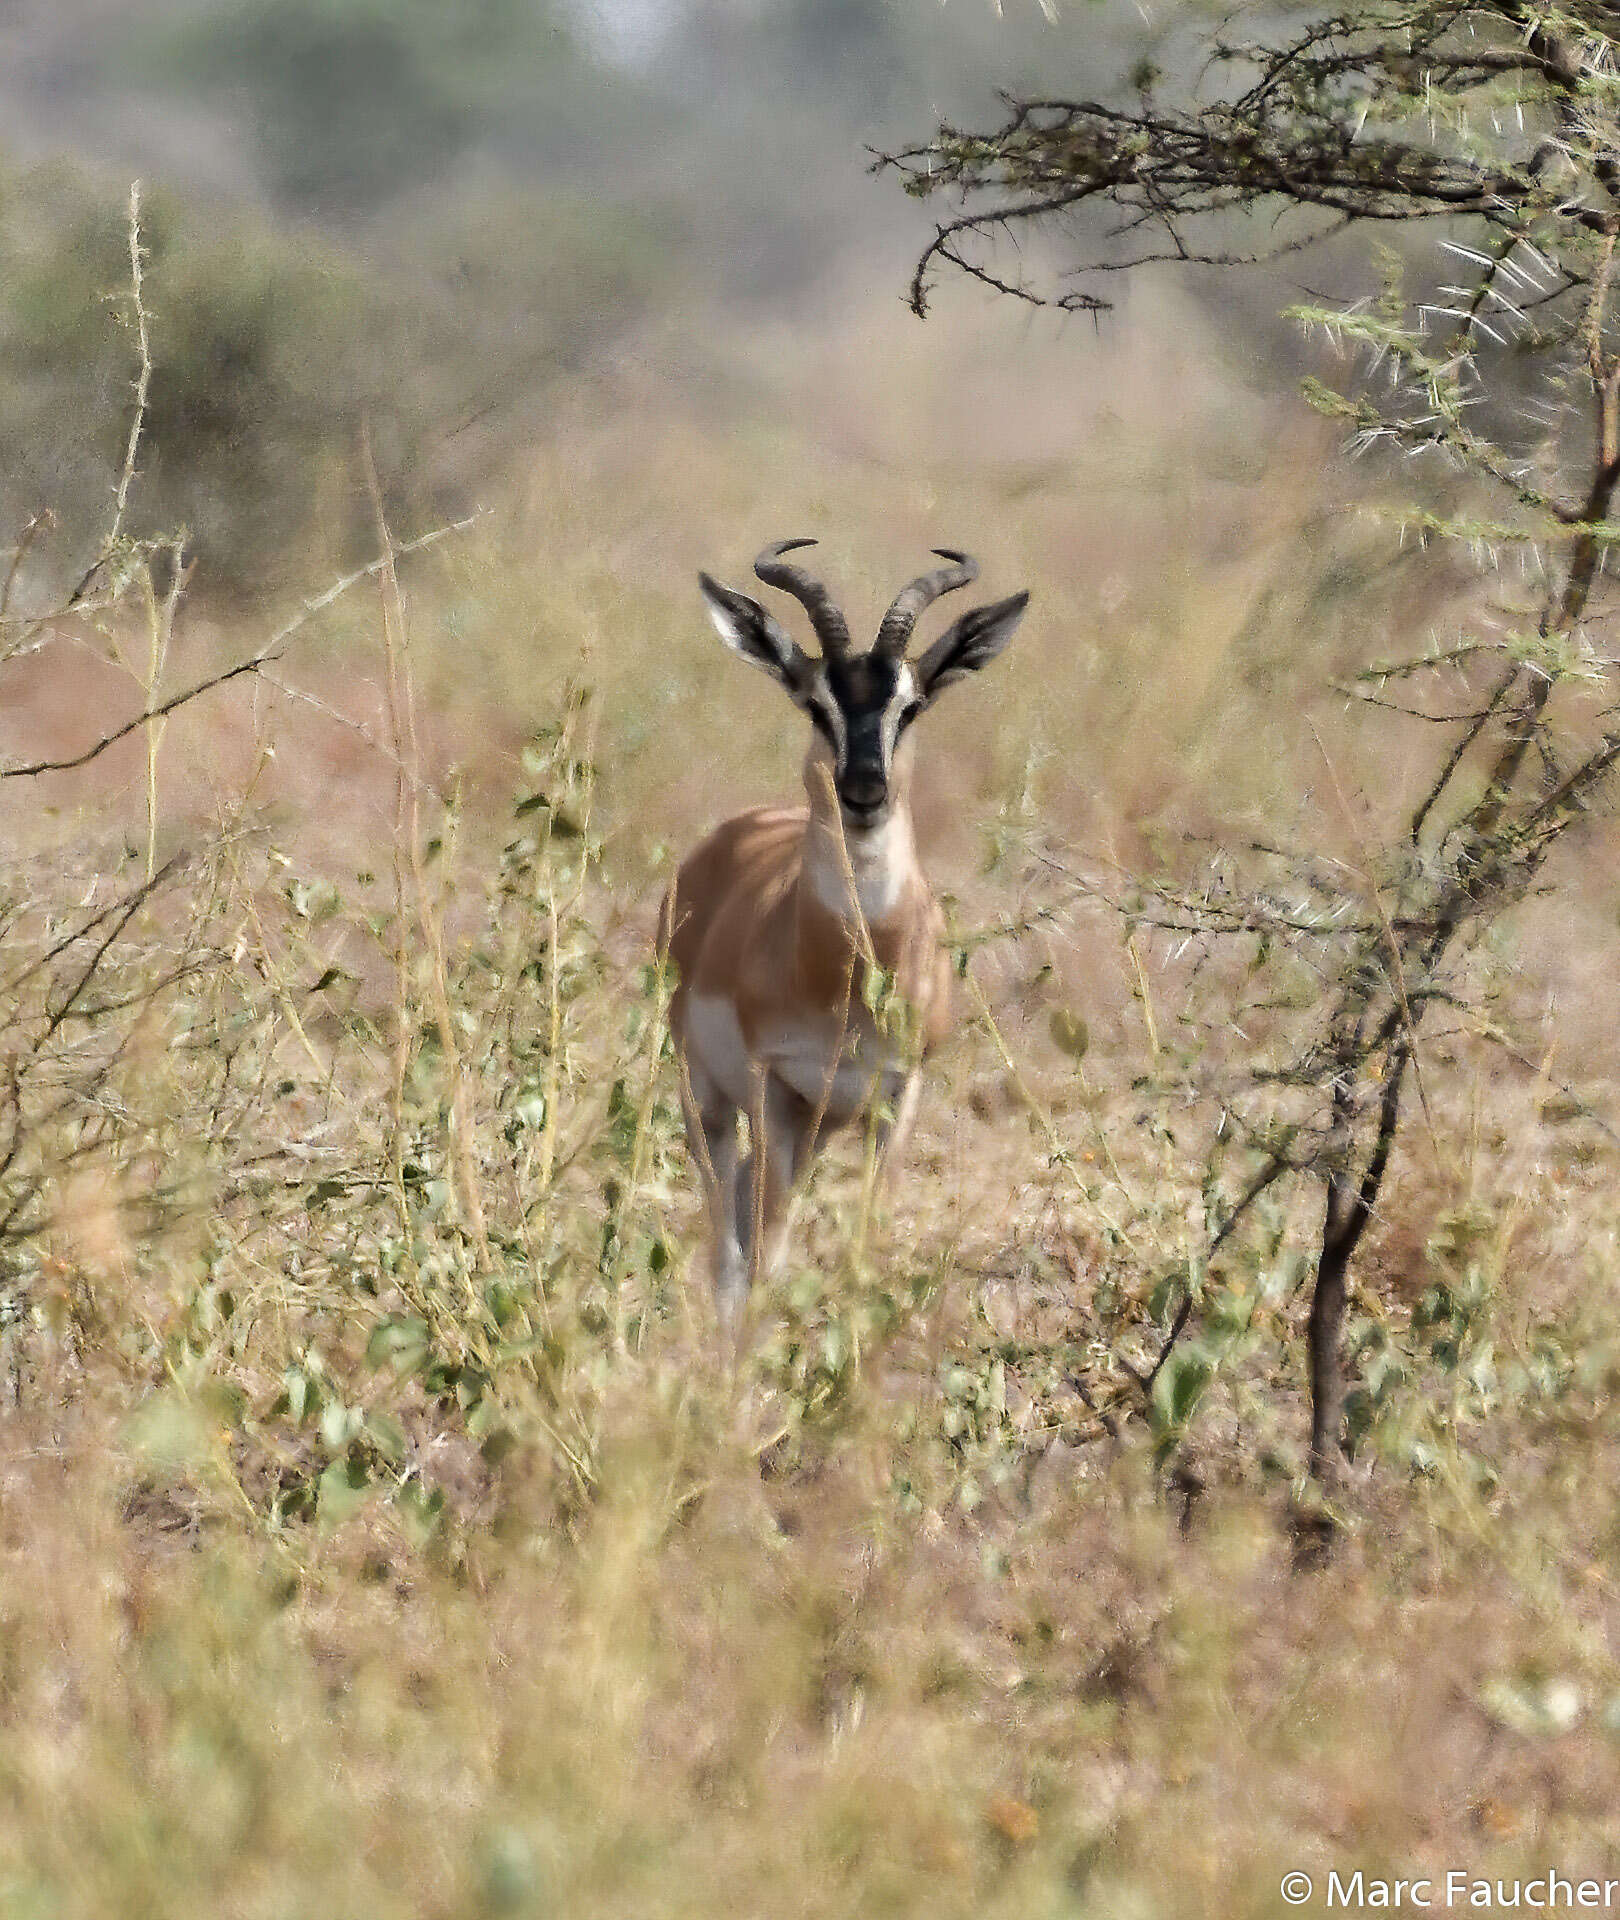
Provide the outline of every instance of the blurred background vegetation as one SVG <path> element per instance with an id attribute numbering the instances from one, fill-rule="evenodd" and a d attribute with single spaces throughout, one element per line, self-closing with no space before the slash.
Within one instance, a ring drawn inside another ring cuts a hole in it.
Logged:
<path id="1" fill-rule="evenodd" d="M 491 0 L 454 10 L 411 0 L 18 1 L 0 35 L 0 523 L 53 509 L 57 530 L 30 551 L 24 583 L 59 591 L 87 565 L 124 450 L 133 362 L 123 210 L 130 178 L 144 179 L 154 382 L 128 529 L 187 532 L 197 567 L 189 604 L 221 615 L 287 602 L 373 550 L 355 445 L 367 422 L 395 524 L 406 531 L 484 507 L 494 511 L 455 591 L 431 596 L 444 628 L 421 668 L 454 734 L 509 739 L 512 689 L 587 666 L 616 695 L 608 710 L 634 742 L 652 738 L 643 690 L 673 698 L 725 682 L 686 589 L 697 566 L 736 567 L 790 521 L 831 541 L 825 563 L 860 605 L 940 539 L 962 540 L 1035 587 L 1046 616 L 1025 646 L 1086 721 L 1087 751 L 1129 762 L 1127 811 L 1156 813 L 1187 788 L 1236 811 L 1290 777 L 1288 756 L 1254 752 L 1254 731 L 1280 727 L 1279 688 L 1307 677 L 1296 622 L 1309 609 L 1331 663 L 1360 643 L 1327 637 L 1377 544 L 1340 512 L 1320 430 L 1284 398 L 1293 343 L 1268 320 L 1289 288 L 1151 282 L 1101 328 L 1028 314 L 966 284 L 946 290 L 926 328 L 904 311 L 905 272 L 930 229 L 927 215 L 867 167 L 873 151 L 952 115 L 983 119 L 1003 86 L 1094 88 L 1165 38 L 1122 0 L 1049 11 L 1036 0 L 837 0 Z M 971 782 L 1089 812 L 1108 780 L 1054 747 L 1050 719 L 1009 702 L 991 733 L 962 724 Z M 741 753 L 691 764 L 712 806 L 793 773 L 792 717 L 742 693 Z M 1143 668 L 1168 647 L 1191 648 L 1174 679 Z M 1282 551 L 1306 525 L 1313 565 Z"/>
<path id="2" fill-rule="evenodd" d="M 114 396 L 130 353 L 102 298 L 121 286 L 123 183 L 138 174 L 151 184 L 156 379 L 139 525 L 188 525 L 213 587 L 260 583 L 312 562 L 299 539 L 333 507 L 323 475 L 350 465 L 356 421 L 372 419 L 388 472 L 434 512 L 466 504 L 536 438 L 557 384 L 651 353 L 686 387 L 735 387 L 739 372 L 718 342 L 757 316 L 819 313 L 848 285 L 850 263 L 883 255 L 896 272 L 920 226 L 890 187 L 864 178 L 861 145 L 955 106 L 985 107 L 996 85 L 1062 70 L 1084 76 L 1112 37 L 1095 10 L 1052 23 L 1031 4 L 999 19 L 981 6 L 906 0 L 592 7 L 551 0 L 493 0 L 452 8 L 406 0 L 146 0 L 139 6 L 23 4 L 0 21 L 0 276 L 0 510 L 10 520 L 45 503 L 78 513 L 108 484 L 122 448 Z"/>

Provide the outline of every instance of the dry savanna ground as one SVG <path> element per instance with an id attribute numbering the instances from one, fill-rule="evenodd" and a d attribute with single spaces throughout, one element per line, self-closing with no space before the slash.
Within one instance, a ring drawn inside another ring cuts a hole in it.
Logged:
<path id="1" fill-rule="evenodd" d="M 749 344 L 777 385 L 770 408 L 690 380 L 676 401 L 636 356 L 578 396 L 476 526 L 402 563 L 400 603 L 372 575 L 296 631 L 279 658 L 72 773 L 0 782 L 0 1056 L 9 1082 L 0 1181 L 0 1913 L 26 1920 L 102 1915 L 1018 1916 L 1270 1915 L 1283 1876 L 1620 1871 L 1620 1541 L 1614 1522 L 1620 1329 L 1610 996 L 1616 901 L 1604 822 L 1494 943 L 1517 1043 L 1507 1056 L 1461 1028 L 1439 1045 L 1359 1281 L 1351 1334 L 1363 1394 L 1340 1551 L 1325 1570 L 1294 1572 L 1285 1515 L 1303 1467 L 1302 1280 L 1315 1194 L 1296 1194 L 1212 1288 L 1185 1400 L 1144 1408 L 1126 1370 L 1156 1350 L 1169 1274 L 1198 1236 L 1206 1115 L 1159 1100 L 1152 1073 L 1190 1005 L 1223 989 L 1066 881 L 1201 857 L 1198 838 L 1304 837 L 1348 861 L 1428 764 L 1425 732 L 1331 692 L 1332 680 L 1446 622 L 1456 586 L 1436 564 L 1397 563 L 1322 434 L 1289 406 L 1240 401 L 1184 314 L 1023 340 L 1017 377 L 947 317 L 919 353 L 910 321 L 852 295 L 842 338 Z M 965 953 L 961 1011 L 898 1187 L 875 1194 L 855 1142 L 804 1196 L 794 1256 L 734 1353 L 712 1323 L 648 937 L 669 858 L 731 806 L 792 791 L 802 722 L 713 643 L 690 581 L 699 564 L 741 585 L 759 544 L 805 531 L 863 619 L 940 542 L 973 547 L 990 594 L 1031 586 L 1036 608 L 1008 656 L 928 720 L 917 814 Z M 58 759 L 140 705 L 163 609 L 137 592 L 5 667 L 2 752 Z M 285 611 L 215 604 L 198 578 L 173 627 L 160 685 L 176 688 L 257 649 Z M 408 498 L 388 505 L 400 541 L 427 526 Z"/>

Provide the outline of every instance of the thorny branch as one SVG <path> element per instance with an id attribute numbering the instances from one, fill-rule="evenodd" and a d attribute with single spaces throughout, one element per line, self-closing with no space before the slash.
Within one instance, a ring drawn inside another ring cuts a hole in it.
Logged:
<path id="1" fill-rule="evenodd" d="M 478 516 L 472 515 L 396 545 L 391 555 L 385 554 L 348 573 L 306 603 L 253 655 L 201 680 L 140 713 L 99 738 L 81 752 L 64 758 L 0 766 L 0 779 L 26 778 L 83 768 L 125 738 L 213 690 L 243 676 L 254 675 L 284 652 L 286 643 L 313 618 L 361 582 L 384 575 L 398 559 L 431 546 L 474 525 Z"/>
<path id="2" fill-rule="evenodd" d="M 1243 218 L 1269 220 L 1273 247 L 1309 246 L 1333 227 L 1435 229 L 1453 280 L 1413 295 L 1402 284 L 1414 256 L 1390 254 L 1379 298 L 1294 310 L 1333 349 L 1335 378 L 1307 382 L 1311 404 L 1346 427 L 1354 452 L 1379 447 L 1445 467 L 1468 499 L 1506 496 L 1506 516 L 1419 510 L 1421 539 L 1458 543 L 1489 573 L 1504 542 L 1524 556 L 1529 591 L 1506 638 L 1464 628 L 1455 645 L 1367 670 L 1360 696 L 1429 726 L 1438 764 L 1363 875 L 1275 847 L 1221 856 L 1201 885 L 1165 880 L 1103 887 L 1042 850 L 1038 860 L 1057 896 L 1104 898 L 1135 925 L 1176 936 L 1178 952 L 1251 951 L 1218 1036 L 1211 1024 L 1175 1077 L 1244 1137 L 1246 1166 L 1226 1218 L 1212 1221 L 1201 1255 L 1205 1269 L 1262 1193 L 1302 1172 L 1323 1186 L 1308 1334 L 1313 1408 L 1310 1464 L 1322 1484 L 1338 1479 L 1344 1394 L 1339 1346 L 1353 1256 L 1380 1204 L 1431 1008 L 1476 1006 L 1469 962 L 1488 926 L 1529 891 L 1558 838 L 1591 807 L 1620 759 L 1620 726 L 1591 739 L 1566 723 L 1611 669 L 1587 639 L 1608 554 L 1620 535 L 1610 516 L 1620 476 L 1620 357 L 1610 295 L 1620 216 L 1620 25 L 1596 4 L 1528 5 L 1521 0 L 1376 0 L 1337 8 L 1279 35 L 1217 30 L 1196 89 L 1171 103 L 1158 73 L 1141 72 L 1132 102 L 1008 98 L 1002 124 L 983 134 L 943 124 L 926 142 L 877 158 L 916 196 L 956 202 L 917 261 L 909 299 L 923 313 L 937 268 L 950 263 L 1020 298 L 1071 310 L 1099 308 L 1094 276 L 1158 260 L 1225 266 L 1258 257 L 1240 246 Z M 997 243 L 1027 231 L 1050 237 L 1053 278 L 1009 280 L 986 263 Z M 1188 1277 L 1148 1368 L 1125 1368 L 1145 1396 L 1199 1320 L 1199 1294 Z M 1424 674 L 1447 686 L 1443 710 L 1383 698 L 1384 684 Z M 1271 981 L 1282 965 L 1306 969 L 1319 988 L 1302 1008 Z"/>
<path id="3" fill-rule="evenodd" d="M 1273 247 L 1299 248 L 1346 223 L 1397 225 L 1470 214 L 1506 236 L 1532 211 L 1548 209 L 1578 233 L 1614 234 L 1620 219 L 1614 199 L 1615 165 L 1590 97 L 1604 56 L 1593 48 L 1602 15 L 1542 12 L 1507 4 L 1465 5 L 1421 0 L 1414 6 L 1343 8 L 1281 44 L 1218 37 L 1209 63 L 1213 85 L 1231 84 L 1211 105 L 1164 106 L 1152 71 L 1142 74 L 1137 103 L 1007 97 L 1004 123 L 986 134 L 943 124 L 921 144 L 876 156 L 874 169 L 895 169 L 913 196 L 951 195 L 964 210 L 939 225 L 914 269 L 909 300 L 922 314 L 936 265 L 969 265 L 967 247 L 1029 228 L 1048 228 L 1091 205 L 1115 215 L 1104 236 L 1154 230 L 1163 238 L 1150 259 L 1230 266 L 1260 257 L 1232 247 L 1228 216 L 1234 209 L 1273 213 L 1285 223 Z M 1108 302 L 1087 290 L 1055 291 L 1020 281 L 1018 297 L 1071 310 L 1094 310 Z M 1105 244 L 1067 269 L 1066 280 L 1130 265 Z M 1558 108 L 1558 135 L 1544 139 L 1527 111 L 1551 102 Z"/>

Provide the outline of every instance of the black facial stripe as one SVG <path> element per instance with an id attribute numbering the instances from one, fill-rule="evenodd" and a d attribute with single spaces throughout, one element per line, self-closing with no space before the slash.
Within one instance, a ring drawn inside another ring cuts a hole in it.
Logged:
<path id="1" fill-rule="evenodd" d="M 858 791 L 874 783 L 887 790 L 896 746 L 907 725 L 923 709 L 909 666 L 869 654 L 848 660 L 824 662 L 819 669 L 817 699 L 806 703 L 818 730 L 833 746 L 839 792 Z M 828 728 L 826 711 L 816 712 L 823 700 L 835 710 L 835 726 Z"/>
<path id="2" fill-rule="evenodd" d="M 882 711 L 892 698 L 898 683 L 899 668 L 893 662 L 866 655 L 851 660 L 831 663 L 827 675 L 827 688 L 842 710 L 852 719 L 863 714 Z"/>
<path id="3" fill-rule="evenodd" d="M 864 734 L 879 734 L 887 723 L 895 704 L 893 694 L 880 700 L 861 702 L 839 701 L 839 709 L 847 731 L 852 740 Z"/>

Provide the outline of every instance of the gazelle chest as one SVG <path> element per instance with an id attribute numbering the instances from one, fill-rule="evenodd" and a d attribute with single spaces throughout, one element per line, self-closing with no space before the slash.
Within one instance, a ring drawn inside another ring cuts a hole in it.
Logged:
<path id="1" fill-rule="evenodd" d="M 922 886 L 911 820 L 905 809 L 897 808 L 882 824 L 866 831 L 841 833 L 835 822 L 813 818 L 807 835 L 803 880 L 818 907 L 844 925 L 872 928 L 889 921 Z"/>

